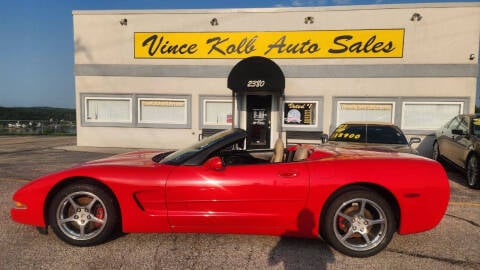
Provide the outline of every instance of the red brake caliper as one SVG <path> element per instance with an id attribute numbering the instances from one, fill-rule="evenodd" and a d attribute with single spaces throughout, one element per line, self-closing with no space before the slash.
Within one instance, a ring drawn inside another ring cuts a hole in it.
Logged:
<path id="1" fill-rule="evenodd" d="M 95 213 L 95 217 L 99 219 L 103 219 L 105 215 L 104 210 L 104 208 L 102 207 L 100 207 L 96 209 Z M 101 227 L 102 225 L 103 224 L 97 222 L 95 223 L 96 227 Z"/>
<path id="2" fill-rule="evenodd" d="M 347 228 L 345 224 L 345 218 L 344 218 L 340 216 L 338 218 L 338 225 L 341 230 L 345 232 L 347 231 Z"/>

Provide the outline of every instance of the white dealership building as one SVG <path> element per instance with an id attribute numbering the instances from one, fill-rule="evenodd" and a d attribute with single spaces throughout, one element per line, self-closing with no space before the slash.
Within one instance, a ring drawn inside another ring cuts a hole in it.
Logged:
<path id="1" fill-rule="evenodd" d="M 429 135 L 455 114 L 474 112 L 478 73 L 478 60 L 480 37 L 480 3 L 431 3 L 415 4 L 289 8 L 178 10 L 74 11 L 75 83 L 77 118 L 77 142 L 79 146 L 132 147 L 174 149 L 193 143 L 203 136 L 234 126 L 248 131 L 247 148 L 270 148 L 277 137 L 311 139 L 331 132 L 334 127 L 343 122 L 361 120 L 389 122 L 398 125 L 407 135 Z"/>

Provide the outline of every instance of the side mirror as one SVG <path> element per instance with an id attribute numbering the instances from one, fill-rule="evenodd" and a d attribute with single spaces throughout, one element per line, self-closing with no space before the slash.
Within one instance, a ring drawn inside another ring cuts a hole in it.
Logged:
<path id="1" fill-rule="evenodd" d="M 452 134 L 457 135 L 466 135 L 463 130 L 457 129 L 453 129 L 452 132 Z"/>
<path id="2" fill-rule="evenodd" d="M 225 166 L 222 159 L 220 157 L 216 156 L 214 156 L 206 161 L 205 164 L 207 168 L 216 171 L 222 171 L 225 167 Z"/>
<path id="3" fill-rule="evenodd" d="M 415 143 L 420 143 L 421 141 L 422 140 L 418 137 L 412 137 L 411 139 L 410 137 L 409 145 L 411 145 Z"/>

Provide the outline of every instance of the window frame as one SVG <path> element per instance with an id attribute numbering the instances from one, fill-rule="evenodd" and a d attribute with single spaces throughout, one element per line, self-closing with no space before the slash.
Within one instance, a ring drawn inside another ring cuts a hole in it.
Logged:
<path id="1" fill-rule="evenodd" d="M 464 111 L 465 102 L 463 101 L 402 101 L 401 120 L 400 126 L 402 130 L 409 130 L 426 131 L 435 130 L 441 127 L 446 124 L 441 124 L 436 127 L 417 127 L 419 126 L 411 127 L 412 126 L 406 127 L 405 124 L 405 118 L 406 106 L 410 104 L 415 104 L 436 105 L 448 104 L 453 105 L 460 105 L 460 107 L 459 112 L 455 115 L 462 114 Z M 452 118 L 448 118 L 450 119 L 446 121 L 448 123 L 454 119 Z"/>
<path id="2" fill-rule="evenodd" d="M 191 95 L 168 95 L 146 94 L 130 94 L 86 93 L 80 93 L 80 112 L 81 126 L 90 127 L 117 127 L 140 128 L 153 128 L 176 129 L 190 129 L 192 124 L 191 118 L 192 116 L 192 99 Z M 173 123 L 163 124 L 165 123 L 151 123 L 143 121 L 139 121 L 140 111 L 139 101 L 145 99 L 180 99 L 186 101 L 186 122 L 177 124 Z M 129 114 L 130 122 L 119 122 L 113 121 L 109 122 L 93 121 L 86 121 L 87 111 L 87 99 L 99 99 L 128 100 L 130 101 Z"/>
<path id="3" fill-rule="evenodd" d="M 92 94 L 86 93 L 81 95 L 81 122 L 82 126 L 115 127 L 115 126 L 124 127 L 134 127 L 133 109 L 134 105 L 133 99 L 134 100 L 132 95 L 117 95 L 111 94 L 113 95 L 103 94 Z M 129 119 L 126 121 L 113 121 L 93 120 L 87 118 L 88 114 L 88 100 L 127 100 L 129 103 Z"/>
<path id="4" fill-rule="evenodd" d="M 184 129 L 191 128 L 191 96 L 187 95 L 135 95 L 136 105 L 137 106 L 136 113 L 136 127 L 141 127 L 164 128 L 173 128 Z M 142 110 L 141 101 L 145 100 L 159 100 L 166 101 L 170 100 L 175 101 L 185 101 L 185 114 L 184 121 L 180 122 L 169 122 L 151 121 L 147 121 L 141 120 L 141 108 Z"/>
<path id="5" fill-rule="evenodd" d="M 359 104 L 388 104 L 392 106 L 391 113 L 391 121 L 385 123 L 395 124 L 396 104 L 396 102 L 392 100 L 384 100 L 374 101 L 358 100 L 350 99 L 348 100 L 336 100 L 336 111 L 335 128 L 339 125 L 344 123 L 346 122 L 340 122 L 340 118 L 341 104 L 354 104 L 358 103 Z M 354 120 L 360 122 L 364 121 L 371 122 L 381 122 L 383 121 L 365 120 Z M 350 121 L 345 121 L 348 122 Z"/>
<path id="6" fill-rule="evenodd" d="M 206 106 L 207 102 L 211 101 L 216 102 L 230 102 L 233 111 L 233 104 L 232 106 L 233 101 L 231 96 L 222 96 L 204 95 L 200 95 L 199 98 L 199 125 L 200 129 L 228 129 L 232 127 L 232 123 L 228 124 L 215 124 L 206 122 Z M 231 111 L 232 115 L 232 122 L 234 121 L 233 118 L 236 113 L 237 115 L 237 112 L 235 112 Z"/>

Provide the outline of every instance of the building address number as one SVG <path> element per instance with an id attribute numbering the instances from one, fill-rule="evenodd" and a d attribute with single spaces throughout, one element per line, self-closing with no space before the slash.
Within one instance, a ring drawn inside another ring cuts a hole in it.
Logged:
<path id="1" fill-rule="evenodd" d="M 265 86 L 265 81 L 263 80 L 249 80 L 247 83 L 247 87 L 250 88 L 260 88 L 264 86 Z"/>

